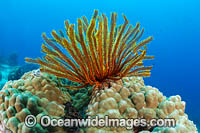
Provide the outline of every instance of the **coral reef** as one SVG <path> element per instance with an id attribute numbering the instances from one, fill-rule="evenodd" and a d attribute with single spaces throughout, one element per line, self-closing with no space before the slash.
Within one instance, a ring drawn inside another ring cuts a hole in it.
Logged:
<path id="1" fill-rule="evenodd" d="M 5 64 L 3 65 L 16 66 L 18 65 L 18 54 L 15 52 L 10 53 L 12 54 L 7 55 L 3 54 L 6 52 L 2 50 L 4 49 L 1 49 L 0 54 L 0 65 Z"/>
<path id="2" fill-rule="evenodd" d="M 39 121 L 39 118 L 43 115 L 47 115 L 55 118 L 64 116 L 64 108 L 63 106 L 58 104 L 54 101 L 50 102 L 48 99 L 44 98 L 40 98 L 36 96 L 32 95 L 32 93 L 25 91 L 20 90 L 22 89 L 9 88 L 0 92 L 0 105 L 1 103 L 0 110 L 0 118 L 2 121 L 3 119 L 2 124 L 4 124 L 6 128 L 10 130 L 14 133 L 20 132 L 27 133 L 47 132 L 48 130 L 43 128 L 39 123 L 34 127 L 33 128 L 29 128 L 25 126 L 24 121 L 26 116 L 31 114 L 35 116 Z M 52 129 L 50 130 L 49 128 L 50 132 Z"/>
<path id="3" fill-rule="evenodd" d="M 164 132 L 176 133 L 195 132 L 197 131 L 196 127 L 193 122 L 189 120 L 186 114 L 184 113 L 185 109 L 185 102 L 181 101 L 180 96 L 172 96 L 167 98 L 156 88 L 149 86 L 145 86 L 142 78 L 137 77 L 125 78 L 116 82 L 111 83 L 104 88 L 104 90 L 96 91 L 95 94 L 91 100 L 91 102 L 88 106 L 87 115 L 93 117 L 98 116 L 103 119 L 106 115 L 110 118 L 144 118 L 147 120 L 154 118 L 174 118 L 176 121 L 176 127 L 165 128 L 165 127 L 135 127 L 132 131 L 125 128 L 106 127 L 102 128 L 87 128 L 86 131 L 90 133 L 99 132 L 106 132 L 110 131 L 115 132 L 133 132 L 133 131 L 137 132 L 141 131 Z"/>
<path id="4" fill-rule="evenodd" d="M 74 89 L 70 90 L 70 89 L 67 90 L 72 97 L 73 101 L 72 99 L 72 104 L 74 107 L 75 108 L 79 111 L 80 115 L 81 113 L 84 118 L 85 116 L 85 110 L 87 109 L 87 105 L 89 104 L 91 97 L 92 87 L 90 86 L 89 86 L 82 88 L 78 89 Z M 78 87 L 77 83 L 69 82 L 71 83 L 67 83 L 72 86 L 76 86 L 77 85 Z"/>
<path id="5" fill-rule="evenodd" d="M 6 63 L 10 66 L 17 66 L 18 64 L 18 54 L 14 52 L 8 56 L 6 61 L 8 62 Z"/>
<path id="6" fill-rule="evenodd" d="M 78 110 L 74 108 L 74 106 L 70 103 L 72 102 L 67 102 L 65 105 L 65 112 L 66 116 L 65 114 L 64 119 L 81 119 L 82 117 L 78 112 Z M 75 126 L 69 127 L 65 127 L 66 131 L 70 133 L 73 132 L 74 133 L 75 132 L 79 133 L 80 132 L 80 128 L 82 128 L 78 126 L 78 127 L 74 125 Z"/>
<path id="7" fill-rule="evenodd" d="M 196 126 L 188 118 L 187 114 L 185 114 L 185 102 L 181 101 L 181 96 L 172 96 L 168 98 L 163 95 L 157 88 L 145 85 L 143 79 L 140 77 L 123 78 L 122 80 L 118 80 L 103 84 L 101 89 L 95 88 L 92 96 L 91 94 L 92 87 L 75 90 L 68 90 L 68 93 L 65 88 L 60 87 L 61 79 L 53 75 L 42 73 L 38 70 L 33 70 L 33 71 L 26 73 L 18 80 L 7 82 L 0 92 L 0 115 L 1 127 L 6 128 L 7 131 L 11 130 L 13 132 L 23 133 L 46 132 L 86 132 L 90 133 L 101 132 L 128 132 L 133 133 L 163 132 L 178 133 L 193 132 L 197 132 Z M 147 120 L 154 118 L 174 118 L 176 121 L 176 127 L 152 127 L 148 126 L 142 127 L 135 127 L 132 129 L 128 129 L 125 127 L 88 127 L 84 128 L 75 126 L 71 127 L 55 128 L 57 127 L 42 127 L 39 121 L 42 115 L 47 115 L 52 118 L 71 119 L 71 118 L 78 119 L 83 118 L 79 112 L 87 107 L 86 114 L 86 118 L 93 118 L 97 116 L 100 118 L 107 116 L 110 118 L 144 118 Z M 24 118 L 29 114 L 36 116 L 38 123 L 34 128 L 29 128 L 24 125 Z M 86 103 L 86 97 L 91 96 L 90 104 L 88 99 Z M 75 85 L 77 83 L 68 82 L 66 83 Z M 77 104 L 77 100 L 81 100 L 79 104 Z M 87 96 L 82 97 L 86 92 Z M 71 97 L 69 93 L 73 95 Z"/>
<path id="8" fill-rule="evenodd" d="M 59 82 L 57 78 L 55 76 L 46 74 L 36 75 L 34 74 L 38 71 L 37 70 L 33 70 L 33 71 L 26 73 L 20 78 L 22 79 L 12 81 L 8 81 L 3 88 L 3 89 L 10 88 L 16 88 L 18 89 L 30 91 L 32 94 L 41 98 L 46 98 L 50 101 L 55 101 L 60 104 L 63 104 L 71 100 L 71 96 L 66 92 L 62 92 L 58 87 L 59 86 Z M 60 97 L 55 97 L 56 95 Z"/>
<path id="9" fill-rule="evenodd" d="M 71 96 L 66 92 L 62 92 L 58 87 L 58 82 L 56 77 L 46 74 L 35 75 L 36 69 L 23 75 L 21 79 L 13 81 L 10 81 L 5 84 L 3 88 L 0 92 L 0 117 L 1 123 L 5 128 L 10 130 L 15 133 L 18 132 L 18 133 L 23 132 L 29 133 L 44 132 L 56 132 L 54 131 L 64 132 L 64 128 L 56 128 L 52 127 L 44 128 L 40 125 L 39 120 L 42 115 L 47 115 L 53 118 L 63 118 L 68 115 L 65 112 L 65 104 L 71 100 Z M 38 121 L 37 125 L 33 128 L 29 128 L 25 126 L 24 122 L 24 118 L 30 114 L 35 115 Z"/>
<path id="10" fill-rule="evenodd" d="M 153 56 L 146 55 L 147 49 L 146 45 L 154 38 L 150 37 L 146 39 L 139 42 L 138 41 L 141 37 L 145 29 L 139 30 L 140 26 L 138 22 L 135 27 L 132 24 L 128 25 L 128 19 L 123 15 L 124 20 L 125 20 L 124 24 L 117 26 L 116 22 L 117 20 L 117 14 L 112 12 L 111 16 L 111 20 L 110 31 L 108 25 L 108 18 L 103 14 L 99 17 L 96 9 L 92 18 L 89 24 L 85 16 L 78 19 L 78 33 L 75 32 L 74 24 L 69 24 L 69 20 L 65 22 L 66 33 L 67 37 L 66 38 L 61 30 L 59 35 L 53 29 L 52 33 L 53 39 L 49 38 L 44 34 L 42 35 L 45 42 L 42 46 L 42 51 L 45 55 L 43 59 L 37 58 L 36 59 L 26 58 L 26 62 L 35 63 L 41 65 L 40 70 L 55 75 L 59 77 L 65 78 L 70 80 L 82 84 L 79 86 L 73 86 L 75 87 L 66 86 L 66 87 L 75 89 L 84 87 L 88 85 L 101 86 L 102 83 L 111 80 L 117 80 L 123 77 L 140 76 L 150 76 L 150 71 L 153 66 L 144 66 L 143 61 L 147 59 L 153 59 Z M 60 47 L 64 48 L 65 52 L 60 48 Z"/>
<path id="11" fill-rule="evenodd" d="M 1 75 L 0 86 L 0 91 L 1 89 L 8 80 L 8 75 L 10 72 L 11 70 L 12 72 L 13 67 L 3 64 L 0 64 L 0 71 Z"/>
<path id="12" fill-rule="evenodd" d="M 4 64 L 0 64 L 0 89 L 2 88 L 7 81 L 12 80 L 16 80 L 20 79 L 22 75 L 26 72 L 30 71 L 34 69 L 36 69 L 39 67 L 37 66 L 32 64 L 28 64 L 20 66 L 12 66 Z"/>
<path id="13" fill-rule="evenodd" d="M 23 74 L 32 70 L 37 69 L 39 68 L 35 65 L 31 64 L 24 64 L 26 65 L 18 66 L 14 67 L 9 73 L 8 76 L 8 80 L 16 80 L 20 79 Z"/>
<path id="14" fill-rule="evenodd" d="M 125 21 L 124 24 L 117 26 L 117 14 L 112 12 L 111 16 L 110 29 L 108 26 L 108 18 L 103 14 L 99 16 L 96 9 L 92 18 L 89 24 L 85 16 L 78 19 L 77 34 L 75 31 L 74 24 L 70 24 L 69 21 L 65 21 L 66 36 L 61 30 L 58 35 L 53 29 L 52 34 L 53 38 L 49 38 L 44 34 L 42 35 L 45 42 L 42 46 L 42 51 L 45 55 L 43 59 L 37 58 L 38 59 L 25 58 L 27 62 L 38 64 L 40 65 L 40 69 L 25 73 L 19 80 L 8 81 L 4 86 L 0 92 L 0 130 L 9 130 L 15 133 L 58 132 L 86 132 L 90 133 L 109 132 L 139 133 L 157 132 L 176 133 L 197 132 L 197 129 L 193 122 L 189 120 L 185 110 L 185 104 L 178 95 L 167 98 L 155 87 L 145 85 L 142 77 L 150 76 L 150 71 L 153 66 L 144 66 L 143 61 L 147 59 L 153 59 L 153 56 L 146 55 L 147 49 L 146 45 L 154 38 L 150 37 L 146 39 L 138 42 L 144 31 L 139 29 L 139 23 L 134 26 L 130 24 L 129 27 L 127 18 L 123 15 Z M 40 122 L 40 117 L 46 114 L 52 118 L 69 119 L 73 118 L 78 119 L 85 117 L 91 119 L 97 117 L 102 118 L 106 117 L 120 119 L 136 119 L 134 118 L 144 119 L 148 122 L 153 118 L 155 119 L 172 118 L 176 120 L 176 126 L 172 127 L 162 127 L 149 125 L 130 128 L 124 127 L 81 127 L 77 126 L 67 127 L 43 127 Z M 37 122 L 36 126 L 32 128 L 25 127 L 24 120 L 28 114 L 36 116 Z M 15 79 L 20 77 L 10 73 L 9 79 Z M 18 69 L 17 74 L 21 75 L 22 70 Z M 70 80 L 65 82 L 62 78 Z M 13 54 L 12 58 L 17 57 Z M 14 61 L 11 65 L 16 63 Z"/>

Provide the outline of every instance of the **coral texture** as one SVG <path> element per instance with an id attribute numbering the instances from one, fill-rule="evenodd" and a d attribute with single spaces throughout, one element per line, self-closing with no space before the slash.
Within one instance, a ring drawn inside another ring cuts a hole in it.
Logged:
<path id="1" fill-rule="evenodd" d="M 3 88 L 4 89 L 11 88 L 15 88 L 24 90 L 29 91 L 34 95 L 39 97 L 40 98 L 46 98 L 50 101 L 55 101 L 60 104 L 63 104 L 71 100 L 71 96 L 66 92 L 62 92 L 59 87 L 59 79 L 58 79 L 54 76 L 46 74 L 42 74 L 39 70 L 33 70 L 33 71 L 26 73 L 20 78 L 22 79 L 7 82 Z"/>
<path id="2" fill-rule="evenodd" d="M 93 87 L 90 86 L 86 87 L 78 89 L 69 89 L 67 90 L 72 97 L 73 101 L 72 99 L 72 104 L 84 117 L 84 114 L 88 104 L 89 104 L 91 97 L 92 88 Z M 77 83 L 71 82 L 67 83 L 72 86 L 76 86 L 77 85 L 78 87 Z"/>
<path id="3" fill-rule="evenodd" d="M 124 78 L 121 80 L 112 83 L 106 87 L 104 87 L 104 90 L 96 91 L 94 96 L 91 101 L 91 102 L 88 106 L 87 115 L 93 117 L 98 116 L 103 119 L 106 115 L 110 118 L 144 118 L 148 120 L 152 118 L 172 118 L 176 119 L 176 127 L 167 128 L 163 127 L 154 127 L 156 128 L 146 127 L 141 129 L 135 128 L 133 130 L 128 130 L 125 128 L 116 128 L 112 127 L 96 128 L 87 128 L 86 131 L 90 133 L 99 132 L 106 132 L 110 131 L 114 132 L 133 132 L 133 131 L 137 132 L 145 130 L 149 132 L 150 130 L 153 132 L 164 132 L 164 131 L 172 133 L 177 133 L 194 132 L 197 130 L 195 126 L 192 121 L 188 120 L 188 116 L 184 113 L 185 109 L 185 102 L 181 101 L 180 96 L 174 96 L 167 98 L 156 88 L 149 86 L 145 86 L 142 78 L 137 78 L 134 77 L 130 78 Z"/>
<path id="4" fill-rule="evenodd" d="M 2 120 L 2 124 L 8 129 L 15 133 L 19 132 L 20 133 L 47 132 L 48 130 L 43 128 L 39 123 L 39 118 L 43 115 L 47 115 L 56 118 L 64 116 L 64 106 L 58 104 L 54 101 L 50 102 L 48 99 L 44 98 L 40 98 L 36 96 L 32 95 L 32 93 L 27 91 L 25 91 L 18 89 L 13 88 L 9 88 L 0 92 L 0 105 L 1 103 L 0 110 L 0 119 Z M 35 127 L 31 128 L 26 127 L 24 123 L 25 117 L 28 115 L 35 115 L 38 121 L 37 125 Z"/>
<path id="5" fill-rule="evenodd" d="M 21 133 L 54 132 L 64 132 L 64 129 L 60 128 L 54 128 L 50 127 L 44 128 L 40 125 L 40 117 L 43 115 L 47 115 L 53 118 L 62 118 L 67 115 L 65 113 L 65 108 L 64 103 L 71 101 L 71 96 L 67 92 L 63 93 L 58 87 L 58 82 L 55 76 L 51 76 L 46 74 L 37 75 L 37 70 L 34 70 L 23 75 L 21 79 L 7 82 L 3 88 L 0 92 L 0 117 L 1 123 L 5 128 L 10 130 L 15 133 Z M 33 128 L 29 128 L 24 125 L 24 120 L 27 115 L 32 115 L 36 116 L 38 124 Z"/>
<path id="6" fill-rule="evenodd" d="M 66 119 L 74 118 L 78 119 L 83 117 L 78 113 L 85 105 L 87 108 L 87 102 L 84 97 L 83 93 L 87 93 L 87 99 L 90 94 L 91 88 L 84 88 L 77 90 L 71 90 L 70 93 L 74 95 L 71 97 L 67 91 L 61 90 L 62 86 L 61 79 L 54 76 L 42 73 L 38 70 L 34 70 L 23 75 L 21 79 L 7 82 L 0 92 L 0 130 L 9 130 L 15 133 L 59 132 L 79 132 L 80 127 L 68 127 L 64 128 L 52 127 L 42 127 L 39 121 L 42 115 L 47 115 L 53 118 L 59 118 Z M 104 119 L 106 115 L 110 118 L 144 118 L 148 120 L 155 118 L 174 118 L 176 121 L 176 127 L 135 127 L 132 129 L 128 129 L 125 127 L 92 127 L 82 128 L 81 130 L 89 133 L 102 132 L 118 132 L 131 133 L 133 132 L 148 133 L 152 132 L 157 133 L 174 133 L 197 132 L 196 126 L 188 118 L 187 114 L 185 114 L 185 102 L 181 100 L 181 96 L 172 96 L 168 98 L 164 96 L 157 88 L 145 85 L 143 79 L 140 77 L 132 77 L 130 78 L 125 78 L 115 81 L 102 84 L 102 85 L 99 91 L 99 85 L 92 94 L 92 96 L 86 112 L 87 117 L 93 118 L 97 116 Z M 29 128 L 25 126 L 24 121 L 25 117 L 30 114 L 36 116 L 38 122 L 34 128 Z M 76 102 L 81 102 L 84 106 Z"/>

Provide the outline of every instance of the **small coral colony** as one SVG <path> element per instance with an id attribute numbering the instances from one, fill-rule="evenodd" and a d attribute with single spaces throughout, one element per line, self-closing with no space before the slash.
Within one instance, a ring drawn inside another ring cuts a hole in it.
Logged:
<path id="1" fill-rule="evenodd" d="M 54 38 L 48 38 L 44 32 L 42 36 L 45 42 L 42 46 L 42 52 L 46 55 L 41 58 L 34 59 L 28 58 L 24 59 L 28 62 L 39 64 L 41 72 L 46 72 L 62 78 L 65 78 L 75 82 L 80 83 L 80 86 L 64 86 L 68 88 L 75 89 L 82 88 L 89 85 L 93 86 L 95 88 L 101 89 L 102 84 L 109 81 L 114 80 L 118 80 L 124 77 L 141 76 L 145 77 L 150 75 L 150 71 L 152 68 L 152 66 L 144 66 L 143 61 L 147 59 L 153 59 L 153 56 L 146 55 L 147 49 L 146 44 L 150 42 L 154 38 L 148 37 L 147 39 L 140 41 L 139 40 L 144 32 L 144 29 L 139 29 L 140 26 L 138 22 L 135 27 L 130 24 L 125 16 L 123 15 L 124 20 L 124 24 L 117 26 L 116 22 L 117 20 L 117 13 L 111 13 L 110 28 L 108 23 L 108 19 L 103 13 L 98 17 L 98 12 L 99 11 L 95 10 L 92 18 L 89 23 L 85 16 L 78 19 L 77 26 L 77 33 L 74 24 L 70 24 L 69 21 L 65 21 L 65 34 L 60 30 L 58 34 L 54 29 L 51 34 Z"/>

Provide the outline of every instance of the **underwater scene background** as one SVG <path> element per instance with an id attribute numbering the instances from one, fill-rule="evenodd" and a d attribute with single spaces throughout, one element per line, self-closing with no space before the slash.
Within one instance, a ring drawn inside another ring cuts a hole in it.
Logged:
<path id="1" fill-rule="evenodd" d="M 181 96 L 182 100 L 186 102 L 186 112 L 191 120 L 200 128 L 200 104 L 199 99 L 200 89 L 199 85 L 200 79 L 199 77 L 200 73 L 199 69 L 200 63 L 200 44 L 199 40 L 200 30 L 200 0 L 135 0 L 129 1 L 125 0 L 119 1 L 113 0 L 91 1 L 83 0 L 85 1 L 78 0 L 74 1 L 60 0 L 0 0 L 0 68 L 1 76 L 0 74 L 1 84 L 6 83 L 6 74 L 8 77 L 10 70 L 20 66 L 24 66 L 24 72 L 30 70 L 37 68 L 37 66 L 26 66 L 24 59 L 26 57 L 36 58 L 42 55 L 40 51 L 42 42 L 43 42 L 41 35 L 44 31 L 48 36 L 52 30 L 64 29 L 64 21 L 68 20 L 72 23 L 76 23 L 78 18 L 84 15 L 91 19 L 94 9 L 98 9 L 100 13 L 105 13 L 109 18 L 112 11 L 118 13 L 118 19 L 117 23 L 123 23 L 123 18 L 120 14 L 124 13 L 132 25 L 139 21 L 141 26 L 145 28 L 143 39 L 151 35 L 155 38 L 148 46 L 148 54 L 156 56 L 154 60 L 149 62 L 153 64 L 152 74 L 151 77 L 145 78 L 145 84 L 157 87 L 165 96 L 177 95 Z M 12 80 L 12 74 L 10 78 Z"/>

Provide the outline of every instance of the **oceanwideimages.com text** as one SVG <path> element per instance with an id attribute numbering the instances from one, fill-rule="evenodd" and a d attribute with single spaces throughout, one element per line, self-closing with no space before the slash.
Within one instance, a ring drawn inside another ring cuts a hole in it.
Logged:
<path id="1" fill-rule="evenodd" d="M 97 116 L 93 118 L 90 117 L 90 116 L 86 119 L 55 119 L 48 116 L 42 116 L 40 119 L 40 124 L 44 127 L 52 126 L 53 127 L 76 127 L 119 127 L 124 128 L 124 127 L 129 130 L 129 129 L 133 129 L 135 127 L 156 127 L 154 126 L 161 127 L 172 127 L 176 126 L 176 122 L 175 119 L 169 119 L 171 118 L 163 119 L 151 119 L 147 121 L 146 119 L 130 119 L 132 118 L 125 119 L 121 118 L 121 119 L 114 118 L 110 118 L 107 116 L 103 117 L 105 118 L 100 118 Z M 25 125 L 30 128 L 35 126 L 37 122 L 36 117 L 32 115 L 28 115 L 25 119 Z"/>

